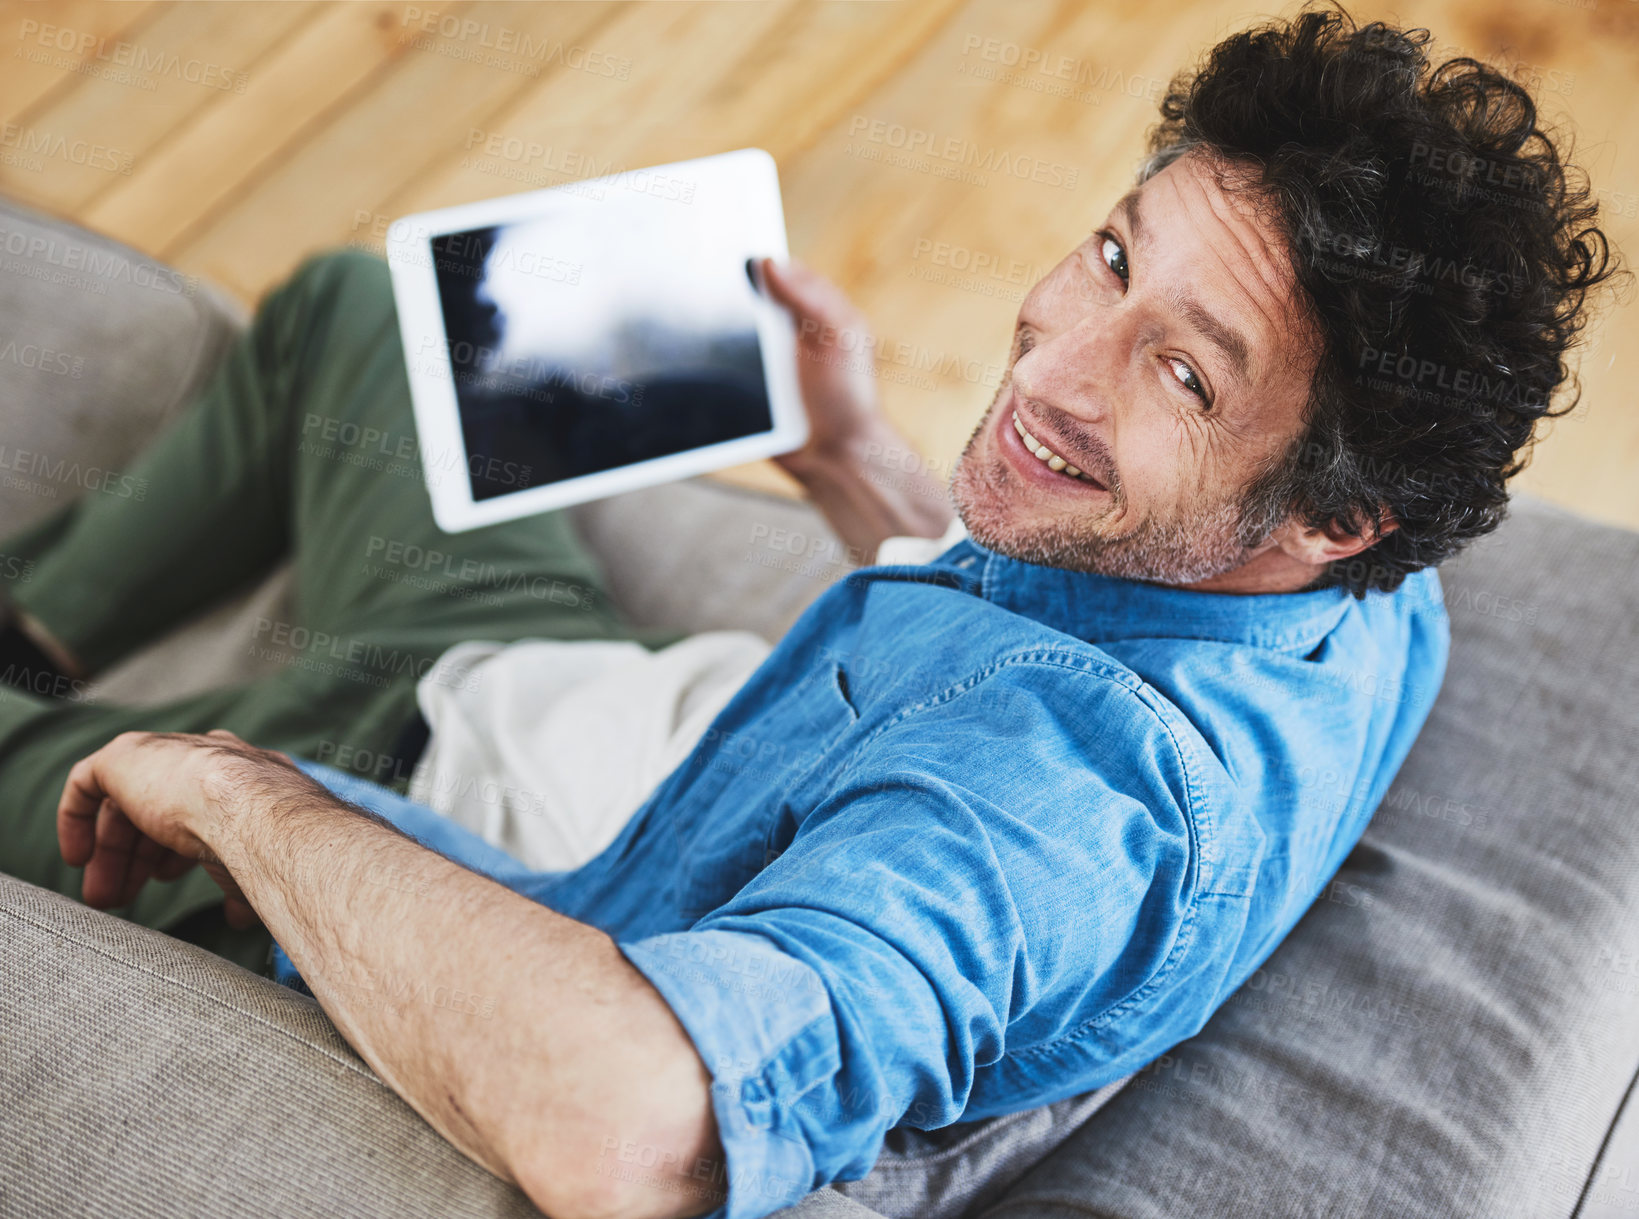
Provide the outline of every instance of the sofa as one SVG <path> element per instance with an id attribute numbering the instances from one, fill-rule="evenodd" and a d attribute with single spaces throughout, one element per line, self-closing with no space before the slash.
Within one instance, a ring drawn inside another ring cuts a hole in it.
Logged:
<path id="1" fill-rule="evenodd" d="M 897 1127 L 869 1176 L 816 1191 L 781 1215 L 803 1219 L 1151 1219 L 1186 1216 L 1592 1219 L 1639 1210 L 1639 1117 L 1624 1113 L 1639 1063 L 1639 537 L 1518 494 L 1502 528 L 1441 569 L 1454 637 L 1448 675 L 1427 727 L 1359 844 L 1287 940 L 1197 1035 L 1122 1082 L 1047 1108 L 930 1132 Z M 190 945 L 0 875 L 0 1216 L 522 1216 L 536 1213 L 521 1194 L 463 1158 L 378 1080 L 312 1001 Z M 210 285 L 70 223 L 0 200 L 0 530 L 9 531 L 113 476 L 198 390 L 245 320 L 244 310 Z M 844 550 L 807 505 L 699 478 L 572 509 L 622 611 L 636 625 L 752 629 L 774 639 L 846 565 Z M 141 703 L 247 678 L 267 659 L 247 646 L 255 618 L 275 616 L 290 587 L 281 570 L 99 676 L 95 697 Z M 1313 798 L 1333 798 L 1317 773 Z"/>

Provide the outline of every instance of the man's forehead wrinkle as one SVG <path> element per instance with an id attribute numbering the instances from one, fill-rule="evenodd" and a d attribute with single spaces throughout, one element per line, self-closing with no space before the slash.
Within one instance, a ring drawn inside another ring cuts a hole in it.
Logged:
<path id="1" fill-rule="evenodd" d="M 1288 329 L 1287 316 L 1293 292 L 1287 256 L 1283 245 L 1266 241 L 1263 228 L 1250 201 L 1219 191 L 1224 207 L 1217 206 L 1205 182 L 1184 171 L 1180 164 L 1180 172 L 1166 175 L 1182 208 L 1191 218 L 1198 233 L 1216 231 L 1219 238 L 1204 243 L 1254 316 L 1260 321 L 1274 348 L 1287 346 L 1277 340 Z M 1234 223 L 1223 212 L 1227 209 L 1241 223 Z"/>
<path id="2" fill-rule="evenodd" d="M 1208 245 L 1237 284 L 1244 284 L 1248 270 L 1253 272 L 1272 300 L 1279 301 L 1283 296 L 1280 268 L 1285 264 L 1285 251 L 1264 241 L 1262 231 L 1248 205 L 1241 203 L 1233 195 L 1219 194 L 1225 205 L 1223 209 L 1215 205 L 1213 194 L 1198 180 L 1188 178 L 1188 189 L 1181 183 L 1175 184 L 1180 200 L 1200 231 L 1213 224 L 1242 257 L 1243 265 L 1232 265 L 1228 250 L 1218 241 L 1208 241 Z M 1273 321 L 1273 314 L 1260 305 L 1260 311 Z M 1248 298 L 1255 300 L 1255 294 L 1247 292 Z"/>
<path id="3" fill-rule="evenodd" d="M 1220 183 L 1220 195 L 1243 223 L 1236 225 L 1225 223 L 1225 227 L 1241 249 L 1247 263 L 1266 294 L 1263 300 L 1249 290 L 1246 297 L 1265 319 L 1275 334 L 1283 334 L 1291 329 L 1289 318 L 1295 295 L 1296 279 L 1285 244 L 1279 237 L 1275 211 L 1241 175 Z M 1236 275 L 1237 285 L 1245 288 L 1249 282 L 1244 275 Z M 1211 207 L 1210 197 L 1206 197 L 1207 206 Z"/>

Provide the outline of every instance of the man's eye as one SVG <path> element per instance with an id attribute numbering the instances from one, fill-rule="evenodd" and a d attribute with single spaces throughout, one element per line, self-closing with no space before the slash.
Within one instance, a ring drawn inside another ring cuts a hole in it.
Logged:
<path id="1" fill-rule="evenodd" d="M 1108 267 L 1125 283 L 1129 277 L 1126 252 L 1112 236 L 1104 233 L 1101 240 L 1100 250 L 1101 256 Z"/>
<path id="2" fill-rule="evenodd" d="M 1169 363 L 1174 375 L 1184 387 L 1201 399 L 1204 404 L 1208 401 L 1204 386 L 1192 368 L 1182 361 L 1173 358 Z"/>

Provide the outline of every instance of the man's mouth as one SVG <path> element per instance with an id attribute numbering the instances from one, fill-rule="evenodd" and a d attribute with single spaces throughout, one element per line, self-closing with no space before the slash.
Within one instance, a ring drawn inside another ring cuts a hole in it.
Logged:
<path id="1" fill-rule="evenodd" d="M 1011 415 L 1012 425 L 1026 450 L 1050 470 L 1102 489 L 1104 485 L 1055 452 L 1027 430 L 1018 414 L 1015 410 Z"/>

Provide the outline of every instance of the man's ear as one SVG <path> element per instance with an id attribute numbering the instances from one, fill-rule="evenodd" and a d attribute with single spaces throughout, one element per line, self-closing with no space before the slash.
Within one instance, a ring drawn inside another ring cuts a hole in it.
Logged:
<path id="1" fill-rule="evenodd" d="M 1296 561 L 1309 566 L 1326 566 L 1348 558 L 1368 548 L 1399 527 L 1388 506 L 1381 506 L 1375 529 L 1368 527 L 1358 536 L 1351 535 L 1334 521 L 1322 529 L 1309 528 L 1295 517 L 1288 518 L 1272 535 L 1278 547 Z"/>

